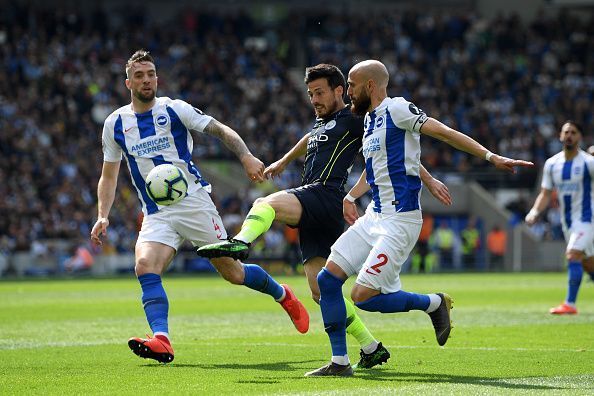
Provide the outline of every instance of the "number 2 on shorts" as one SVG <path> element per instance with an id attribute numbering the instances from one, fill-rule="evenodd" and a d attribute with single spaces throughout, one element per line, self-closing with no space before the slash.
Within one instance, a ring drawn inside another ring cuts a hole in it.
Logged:
<path id="1" fill-rule="evenodd" d="M 377 256 L 377 257 L 380 261 L 378 263 L 373 265 L 366 269 L 366 272 L 372 275 L 376 275 L 380 273 L 381 273 L 380 267 L 386 265 L 388 262 L 388 258 L 385 253 L 384 255 L 383 253 Z M 370 269 L 374 269 L 375 273 L 370 271 Z"/>

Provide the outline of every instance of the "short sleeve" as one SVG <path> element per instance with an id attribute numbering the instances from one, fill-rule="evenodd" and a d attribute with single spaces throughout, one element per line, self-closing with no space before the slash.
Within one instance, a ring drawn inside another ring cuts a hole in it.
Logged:
<path id="1" fill-rule="evenodd" d="M 543 168 L 543 173 L 542 177 L 541 186 L 543 189 L 552 190 L 553 188 L 552 170 L 553 164 L 550 160 L 547 160 Z"/>
<path id="2" fill-rule="evenodd" d="M 388 108 L 393 121 L 397 127 L 407 131 L 421 132 L 420 131 L 421 126 L 425 123 L 428 118 L 426 114 L 414 104 L 401 98 L 393 99 Z"/>
<path id="3" fill-rule="evenodd" d="M 105 162 L 117 162 L 121 161 L 122 155 L 122 150 L 120 146 L 115 142 L 114 135 L 114 122 L 112 121 L 112 117 L 108 117 L 104 124 L 102 135 L 102 142 L 103 158 Z"/>
<path id="4" fill-rule="evenodd" d="M 181 100 L 174 100 L 174 108 L 183 123 L 188 129 L 202 133 L 206 127 L 214 118 L 208 115 L 207 115 L 197 108 L 192 106 L 186 102 Z"/>

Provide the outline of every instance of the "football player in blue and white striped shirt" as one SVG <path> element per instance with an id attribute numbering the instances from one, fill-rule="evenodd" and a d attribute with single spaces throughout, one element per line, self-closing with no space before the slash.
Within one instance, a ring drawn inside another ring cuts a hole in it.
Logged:
<path id="1" fill-rule="evenodd" d="M 332 350 L 331 363 L 306 374 L 306 376 L 347 376 L 353 373 L 347 353 L 345 330 L 345 306 L 342 297 L 342 285 L 349 276 L 358 275 L 351 296 L 356 306 L 363 310 L 387 313 L 421 310 L 428 313 L 433 323 L 438 344 L 445 345 L 451 329 L 450 312 L 452 300 L 446 293 L 424 295 L 402 291 L 399 275 L 402 265 L 417 241 L 423 223 L 419 199 L 422 184 L 419 177 L 420 161 L 420 133 L 437 138 L 459 149 L 492 162 L 498 168 L 514 172 L 514 166 L 531 166 L 530 162 L 516 160 L 493 154 L 473 139 L 429 117 L 415 105 L 401 97 L 387 98 L 388 71 L 380 61 L 368 60 L 354 65 L 348 76 L 348 94 L 351 99 L 351 111 L 365 116 L 363 151 L 366 167 L 360 178 L 343 200 L 344 218 L 352 225 L 334 244 L 325 267 L 318 275 L 321 307 L 324 325 L 330 339 Z M 370 189 L 373 196 L 364 216 L 359 218 L 354 201 Z"/>
<path id="2" fill-rule="evenodd" d="M 557 190 L 561 213 L 561 220 L 564 236 L 567 243 L 565 254 L 568 266 L 568 291 L 565 301 L 558 306 L 550 309 L 550 314 L 577 314 L 576 301 L 583 274 L 584 267 L 594 280 L 594 228 L 593 219 L 594 197 L 594 157 L 581 149 L 582 127 L 573 121 L 566 121 L 562 126 L 560 133 L 560 140 L 563 144 L 563 150 L 547 160 L 544 165 L 540 192 L 532 208 L 527 215 L 525 219 L 528 224 L 534 224 L 541 212 L 545 210 L 551 199 L 551 195 L 553 188 Z"/>
<path id="3" fill-rule="evenodd" d="M 145 215 L 135 249 L 135 271 L 142 288 L 142 303 L 154 338 L 131 338 L 128 343 L 135 354 L 167 363 L 173 361 L 174 353 L 169 340 L 168 321 L 168 299 L 162 284 L 161 275 L 171 262 L 183 241 L 188 240 L 199 247 L 227 237 L 222 221 L 209 195 L 210 186 L 202 177 L 192 158 L 193 141 L 191 131 L 208 134 L 218 138 L 239 158 L 249 178 L 257 183 L 263 181 L 264 164 L 253 156 L 239 135 L 232 129 L 183 101 L 157 96 L 157 75 L 154 60 L 148 52 L 139 50 L 126 63 L 126 86 L 131 92 L 131 103 L 116 110 L 105 120 L 102 138 L 104 157 L 102 173 L 98 186 L 98 218 L 91 232 L 92 241 L 100 245 L 109 224 L 108 216 L 114 200 L 121 159 L 125 159 Z M 218 258 L 211 261 L 223 278 L 231 283 L 245 286 L 273 297 L 285 309 L 300 332 L 307 332 L 309 322 L 307 311 L 286 285 L 280 285 L 258 265 L 244 264 L 230 258 Z M 146 192 L 145 179 L 152 168 L 162 163 L 173 163 L 181 169 L 189 183 L 187 197 L 174 205 L 162 207 L 153 202 Z"/>

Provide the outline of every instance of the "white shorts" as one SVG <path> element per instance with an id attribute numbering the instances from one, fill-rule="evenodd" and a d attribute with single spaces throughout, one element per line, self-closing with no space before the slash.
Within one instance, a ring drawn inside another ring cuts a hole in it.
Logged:
<path id="1" fill-rule="evenodd" d="M 188 240 L 195 246 L 202 246 L 207 244 L 219 242 L 219 240 L 228 238 L 222 221 L 210 196 L 204 189 L 200 189 L 186 197 L 178 203 L 163 208 L 156 213 L 144 217 L 138 238 L 137 244 L 144 242 L 159 242 L 172 247 L 177 250 L 184 240 Z"/>
<path id="2" fill-rule="evenodd" d="M 372 212 L 368 212 L 357 220 L 333 245 L 328 259 L 334 262 L 349 276 L 358 274 L 356 283 L 369 288 L 379 291 L 384 294 L 396 292 L 401 289 L 401 282 L 399 276 L 402 265 L 408 257 L 416 242 L 420 233 L 422 222 L 420 210 L 411 212 L 392 214 L 388 216 Z"/>
<path id="3" fill-rule="evenodd" d="M 569 230 L 563 229 L 564 234 L 567 245 L 566 251 L 575 250 L 584 252 L 585 257 L 590 257 L 594 256 L 594 225 L 590 223 L 575 222 Z"/>

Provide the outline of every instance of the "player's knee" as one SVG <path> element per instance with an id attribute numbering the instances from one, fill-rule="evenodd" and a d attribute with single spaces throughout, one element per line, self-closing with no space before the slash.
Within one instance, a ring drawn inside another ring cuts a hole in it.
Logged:
<path id="1" fill-rule="evenodd" d="M 318 285 L 320 291 L 327 290 L 332 284 L 333 277 L 327 270 L 323 269 L 318 273 L 317 277 L 317 281 Z"/>
<path id="2" fill-rule="evenodd" d="M 352 301 L 356 304 L 361 303 L 367 300 L 369 297 L 366 295 L 360 290 L 356 288 L 352 288 L 354 289 L 351 292 L 351 297 Z"/>
<path id="3" fill-rule="evenodd" d="M 583 259 L 583 253 L 579 251 L 573 250 L 566 252 L 566 259 L 569 261 L 582 261 Z"/>
<path id="4" fill-rule="evenodd" d="M 255 200 L 252 206 L 256 206 L 256 205 L 264 203 L 268 203 L 267 200 L 268 197 L 260 197 Z"/>
<path id="5" fill-rule="evenodd" d="M 155 270 L 154 265 L 152 261 L 146 257 L 140 257 L 136 259 L 135 268 L 136 275 L 139 276 L 143 275 L 147 273 L 156 273 Z"/>

